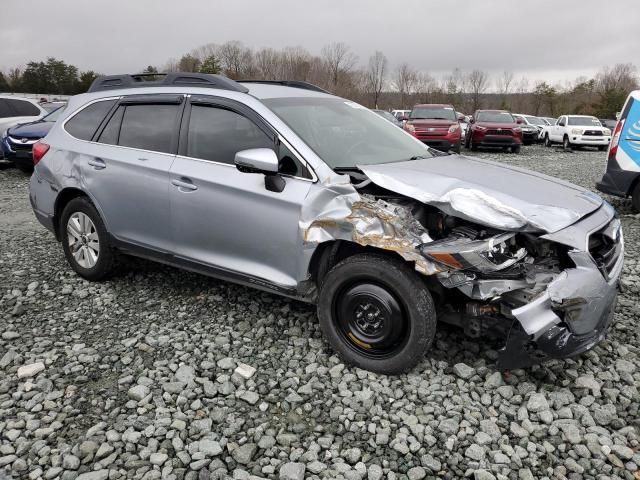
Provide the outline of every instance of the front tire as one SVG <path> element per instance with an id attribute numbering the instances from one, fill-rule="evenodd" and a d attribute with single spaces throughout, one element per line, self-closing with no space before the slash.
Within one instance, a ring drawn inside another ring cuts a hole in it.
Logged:
<path id="1" fill-rule="evenodd" d="M 601 151 L 606 151 L 608 147 L 603 145 L 604 146 L 598 146 L 598 150 Z"/>
<path id="2" fill-rule="evenodd" d="M 520 154 L 521 150 L 521 146 L 520 145 L 516 145 L 511 147 L 511 152 L 514 154 Z"/>
<path id="3" fill-rule="evenodd" d="M 79 197 L 71 200 L 65 207 L 61 216 L 59 226 L 59 233 L 66 259 L 73 270 L 86 280 L 97 281 L 105 279 L 113 272 L 115 265 L 115 254 L 111 245 L 109 235 L 100 216 L 95 207 L 87 197 Z"/>
<path id="4" fill-rule="evenodd" d="M 322 282 L 317 309 L 321 328 L 333 349 L 348 363 L 364 369 L 383 374 L 397 374 L 405 372 L 413 367 L 423 358 L 433 341 L 436 329 L 436 314 L 432 298 L 422 279 L 408 262 L 376 254 L 358 254 L 343 260 L 331 269 Z"/>
<path id="5" fill-rule="evenodd" d="M 563 149 L 565 152 L 572 151 L 572 146 L 571 144 L 568 136 L 565 136 L 563 139 Z"/>
<path id="6" fill-rule="evenodd" d="M 552 142 L 550 140 L 548 133 L 546 133 L 544 137 L 544 146 L 546 147 L 550 147 L 552 146 Z"/>

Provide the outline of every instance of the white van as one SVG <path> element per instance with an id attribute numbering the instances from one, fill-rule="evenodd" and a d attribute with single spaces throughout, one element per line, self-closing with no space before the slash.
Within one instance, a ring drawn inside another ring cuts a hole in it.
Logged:
<path id="1" fill-rule="evenodd" d="M 627 99 L 614 131 L 608 152 L 608 160 L 606 170 L 601 180 L 595 184 L 599 191 L 616 196 L 625 197 L 631 197 L 634 209 L 640 212 L 640 89 L 631 93 Z"/>

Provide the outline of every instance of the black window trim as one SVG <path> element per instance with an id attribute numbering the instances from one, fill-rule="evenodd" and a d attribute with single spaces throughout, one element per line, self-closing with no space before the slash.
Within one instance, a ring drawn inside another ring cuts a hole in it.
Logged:
<path id="1" fill-rule="evenodd" d="M 18 97 L 14 98 L 4 98 L 7 102 L 8 109 L 12 112 L 14 117 L 35 117 L 42 116 L 42 108 L 34 104 L 30 101 L 23 98 Z M 17 102 L 15 101 L 28 104 L 32 107 L 37 110 L 38 113 L 33 115 L 28 115 L 20 114 L 16 109 L 16 108 L 12 102 Z"/>
<path id="2" fill-rule="evenodd" d="M 297 179 L 314 183 L 318 182 L 318 177 L 313 168 L 295 148 L 273 126 L 254 110 L 241 102 L 225 97 L 197 94 L 199 95 L 187 95 L 188 99 L 184 108 L 179 139 L 179 144 L 177 156 L 183 158 L 236 168 L 234 164 L 232 164 L 187 156 L 187 150 L 188 134 L 191 110 L 192 105 L 208 106 L 214 108 L 220 108 L 228 110 L 243 116 L 252 122 L 266 134 L 272 141 L 275 150 L 282 142 L 295 156 L 297 161 L 306 168 L 309 173 L 310 177 L 299 176 L 287 174 L 279 174 L 284 177 Z"/>
<path id="3" fill-rule="evenodd" d="M 106 97 L 95 99 L 87 103 L 80 106 L 64 119 L 61 125 L 61 129 L 71 138 L 77 141 L 92 143 L 97 143 L 92 140 L 95 136 L 95 132 L 90 140 L 86 140 L 78 138 L 72 135 L 66 128 L 66 124 L 73 119 L 76 115 L 90 106 L 96 103 L 106 101 L 115 101 L 114 105 L 111 108 L 106 114 L 105 118 L 110 117 L 114 109 L 118 104 L 118 100 L 122 97 L 118 96 L 113 96 L 111 97 Z M 105 120 L 103 119 L 99 125 L 96 131 L 97 132 L 101 131 L 101 127 Z"/>

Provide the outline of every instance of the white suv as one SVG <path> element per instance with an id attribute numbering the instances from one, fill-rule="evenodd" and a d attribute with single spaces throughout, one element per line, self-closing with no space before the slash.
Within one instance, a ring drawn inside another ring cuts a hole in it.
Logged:
<path id="1" fill-rule="evenodd" d="M 544 141 L 546 146 L 550 146 L 555 143 L 562 143 L 564 150 L 570 150 L 574 147 L 583 146 L 596 146 L 602 151 L 606 151 L 611 139 L 611 130 L 603 126 L 598 119 L 592 116 L 576 115 L 563 115 L 556 121 L 555 125 L 548 127 L 545 132 Z"/>
<path id="2" fill-rule="evenodd" d="M 12 127 L 19 123 L 25 123 L 37 120 L 48 113 L 34 101 L 29 99 L 6 95 L 0 97 L 0 132 Z"/>

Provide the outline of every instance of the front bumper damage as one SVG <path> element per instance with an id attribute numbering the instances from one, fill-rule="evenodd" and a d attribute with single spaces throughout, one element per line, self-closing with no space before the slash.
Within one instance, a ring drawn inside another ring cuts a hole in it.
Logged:
<path id="1" fill-rule="evenodd" d="M 500 352 L 497 364 L 498 368 L 503 369 L 523 368 L 547 359 L 556 358 L 566 358 L 580 354 L 590 349 L 605 338 L 612 321 L 616 303 L 619 278 L 622 270 L 623 260 L 622 252 L 610 273 L 604 274 L 587 252 L 574 251 L 569 254 L 577 267 L 561 272 L 535 300 L 512 311 L 515 318 L 506 340 L 505 346 Z"/>

